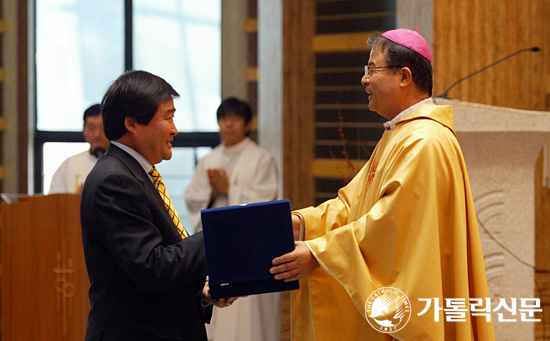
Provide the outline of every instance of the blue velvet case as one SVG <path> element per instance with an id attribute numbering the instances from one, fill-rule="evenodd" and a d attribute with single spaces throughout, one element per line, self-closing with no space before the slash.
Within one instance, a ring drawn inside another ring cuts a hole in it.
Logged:
<path id="1" fill-rule="evenodd" d="M 299 289 L 298 281 L 286 282 L 282 280 L 275 280 L 273 275 L 269 273 L 273 259 L 295 249 L 290 204 L 289 200 L 278 200 L 267 202 L 202 210 L 201 215 L 209 276 L 210 293 L 213 299 L 243 296 L 273 292 Z"/>

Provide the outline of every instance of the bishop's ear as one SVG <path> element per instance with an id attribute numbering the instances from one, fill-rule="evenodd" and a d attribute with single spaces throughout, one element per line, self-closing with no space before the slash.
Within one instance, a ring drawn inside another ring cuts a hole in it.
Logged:
<path id="1" fill-rule="evenodd" d="M 405 85 L 409 85 L 409 83 L 412 83 L 412 74 L 411 70 L 407 67 L 403 67 L 401 70 L 401 84 L 405 86 Z"/>

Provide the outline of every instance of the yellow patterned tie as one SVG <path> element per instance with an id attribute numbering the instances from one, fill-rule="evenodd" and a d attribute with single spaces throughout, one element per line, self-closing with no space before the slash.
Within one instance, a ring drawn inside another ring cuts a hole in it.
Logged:
<path id="1" fill-rule="evenodd" d="M 149 173 L 152 177 L 166 208 L 169 214 L 177 228 L 179 233 L 183 239 L 189 236 L 183 225 L 175 209 L 166 189 L 161 176 L 154 166 Z"/>

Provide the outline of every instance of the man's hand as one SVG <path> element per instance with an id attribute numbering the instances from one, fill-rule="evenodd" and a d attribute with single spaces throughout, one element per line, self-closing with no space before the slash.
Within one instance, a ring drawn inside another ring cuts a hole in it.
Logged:
<path id="1" fill-rule="evenodd" d="M 212 299 L 210 295 L 209 284 L 210 283 L 206 282 L 204 287 L 203 288 L 201 296 L 201 301 L 215 306 L 221 308 L 227 307 L 233 304 L 238 298 L 239 297 L 234 297 L 225 299 L 221 299 L 217 300 Z"/>
<path id="2" fill-rule="evenodd" d="M 288 253 L 282 256 L 275 258 L 272 262 L 275 266 L 270 269 L 270 273 L 275 275 L 275 279 L 279 280 L 283 280 L 286 282 L 297 280 L 307 276 L 310 273 L 318 268 L 320 265 L 309 249 L 305 242 L 299 241 L 295 242 L 296 247 L 294 251 Z"/>

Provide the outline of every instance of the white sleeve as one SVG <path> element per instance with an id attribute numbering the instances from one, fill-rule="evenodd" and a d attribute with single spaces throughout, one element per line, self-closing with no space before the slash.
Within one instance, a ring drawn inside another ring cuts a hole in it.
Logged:
<path id="1" fill-rule="evenodd" d="M 189 217 L 195 231 L 202 229 L 201 218 L 200 214 L 201 210 L 206 209 L 210 201 L 212 188 L 211 188 L 206 171 L 203 160 L 198 162 L 198 163 L 191 181 L 184 193 L 185 200 L 187 205 Z"/>
<path id="2" fill-rule="evenodd" d="M 278 181 L 277 168 L 273 156 L 266 152 L 261 154 L 255 165 L 256 166 L 250 165 L 255 171 L 253 176 L 250 182 L 250 186 L 243 187 L 238 185 L 231 184 L 228 195 L 228 200 L 230 205 L 270 201 L 276 199 L 278 194 Z M 249 165 L 248 161 L 246 164 Z"/>
<path id="3" fill-rule="evenodd" d="M 66 181 L 67 175 L 68 159 L 64 161 L 53 175 L 48 194 L 61 193 L 68 193 Z"/>

